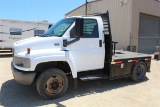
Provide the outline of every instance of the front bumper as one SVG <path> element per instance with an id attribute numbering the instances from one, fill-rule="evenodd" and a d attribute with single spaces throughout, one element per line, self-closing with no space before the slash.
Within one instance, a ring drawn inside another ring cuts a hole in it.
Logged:
<path id="1" fill-rule="evenodd" d="M 34 72 L 28 72 L 22 71 L 15 69 L 14 64 L 13 66 L 13 62 L 11 62 L 12 73 L 15 80 L 19 83 L 26 85 L 31 85 L 35 77 L 36 73 Z"/>

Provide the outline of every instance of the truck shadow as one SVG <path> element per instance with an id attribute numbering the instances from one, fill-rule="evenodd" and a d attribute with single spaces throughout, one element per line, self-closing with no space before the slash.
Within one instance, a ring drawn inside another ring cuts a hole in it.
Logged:
<path id="1" fill-rule="evenodd" d="M 79 81 L 78 89 L 76 90 L 75 91 L 74 86 L 73 79 L 69 78 L 69 84 L 67 92 L 61 97 L 57 99 L 51 100 L 43 100 L 39 95 L 37 92 L 35 85 L 35 82 L 33 85 L 29 86 L 19 85 L 21 84 L 17 83 L 13 80 L 5 81 L 7 82 L 3 83 L 1 88 L 0 95 L 0 105 L 4 106 L 5 107 L 30 107 L 41 106 L 45 105 L 52 104 L 56 105 L 56 107 L 65 107 L 65 105 L 62 105 L 61 102 L 66 101 L 73 98 L 78 97 L 85 96 L 93 94 L 100 93 L 108 91 L 111 91 L 115 89 L 129 86 L 141 83 L 142 82 L 133 82 L 129 79 L 128 78 L 111 81 L 109 80 L 103 80 L 89 81 L 85 82 Z M 143 82 L 147 81 L 149 79 L 146 77 Z"/>

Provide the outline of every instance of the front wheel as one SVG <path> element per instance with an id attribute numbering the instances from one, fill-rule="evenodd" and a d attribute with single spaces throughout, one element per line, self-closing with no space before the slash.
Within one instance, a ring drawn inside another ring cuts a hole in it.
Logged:
<path id="1" fill-rule="evenodd" d="M 57 98 L 63 95 L 66 91 L 68 87 L 68 79 L 66 75 L 62 70 L 54 68 L 50 69 L 49 69 L 43 72 L 39 77 L 37 81 L 37 85 L 36 83 L 38 93 L 45 99 L 51 99 L 49 100 Z"/>
<path id="2" fill-rule="evenodd" d="M 147 68 L 146 69 L 146 64 L 144 62 L 140 61 L 134 66 L 134 67 L 132 71 L 132 73 L 131 80 L 136 81 L 142 81 L 144 78 L 146 74 Z"/>

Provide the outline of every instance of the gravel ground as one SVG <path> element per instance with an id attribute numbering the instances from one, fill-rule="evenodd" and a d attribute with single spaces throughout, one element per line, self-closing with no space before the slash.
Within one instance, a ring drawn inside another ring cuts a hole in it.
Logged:
<path id="1" fill-rule="evenodd" d="M 69 82 L 69 87 L 66 93 L 61 97 L 57 99 L 53 100 L 43 100 L 39 95 L 36 90 L 35 84 L 30 86 L 20 85 L 22 84 L 16 83 L 13 79 L 13 77 L 11 72 L 10 63 L 12 59 L 11 54 L 4 54 L 0 53 L 0 107 L 2 106 L 7 107 L 33 107 L 37 106 L 54 107 L 108 107 L 118 107 L 116 106 L 123 107 L 160 107 L 160 81 L 159 83 L 160 77 L 160 61 L 158 61 L 152 60 L 151 73 L 147 73 L 147 75 L 144 81 L 140 82 L 133 82 L 128 78 L 111 81 L 109 80 L 100 80 L 83 82 L 79 82 L 79 86 L 77 90 L 74 89 L 74 86 L 73 81 L 70 77 Z"/>

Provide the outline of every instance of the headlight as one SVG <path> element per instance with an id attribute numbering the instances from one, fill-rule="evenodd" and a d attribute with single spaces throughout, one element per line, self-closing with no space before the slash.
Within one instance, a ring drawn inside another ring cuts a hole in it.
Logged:
<path id="1" fill-rule="evenodd" d="M 30 65 L 30 59 L 28 58 L 26 58 L 14 57 L 14 63 L 17 67 L 18 66 L 26 68 L 30 68 L 31 63 Z"/>
<path id="2" fill-rule="evenodd" d="M 23 61 L 23 67 L 26 68 L 30 68 L 30 59 L 28 58 L 24 58 Z"/>

